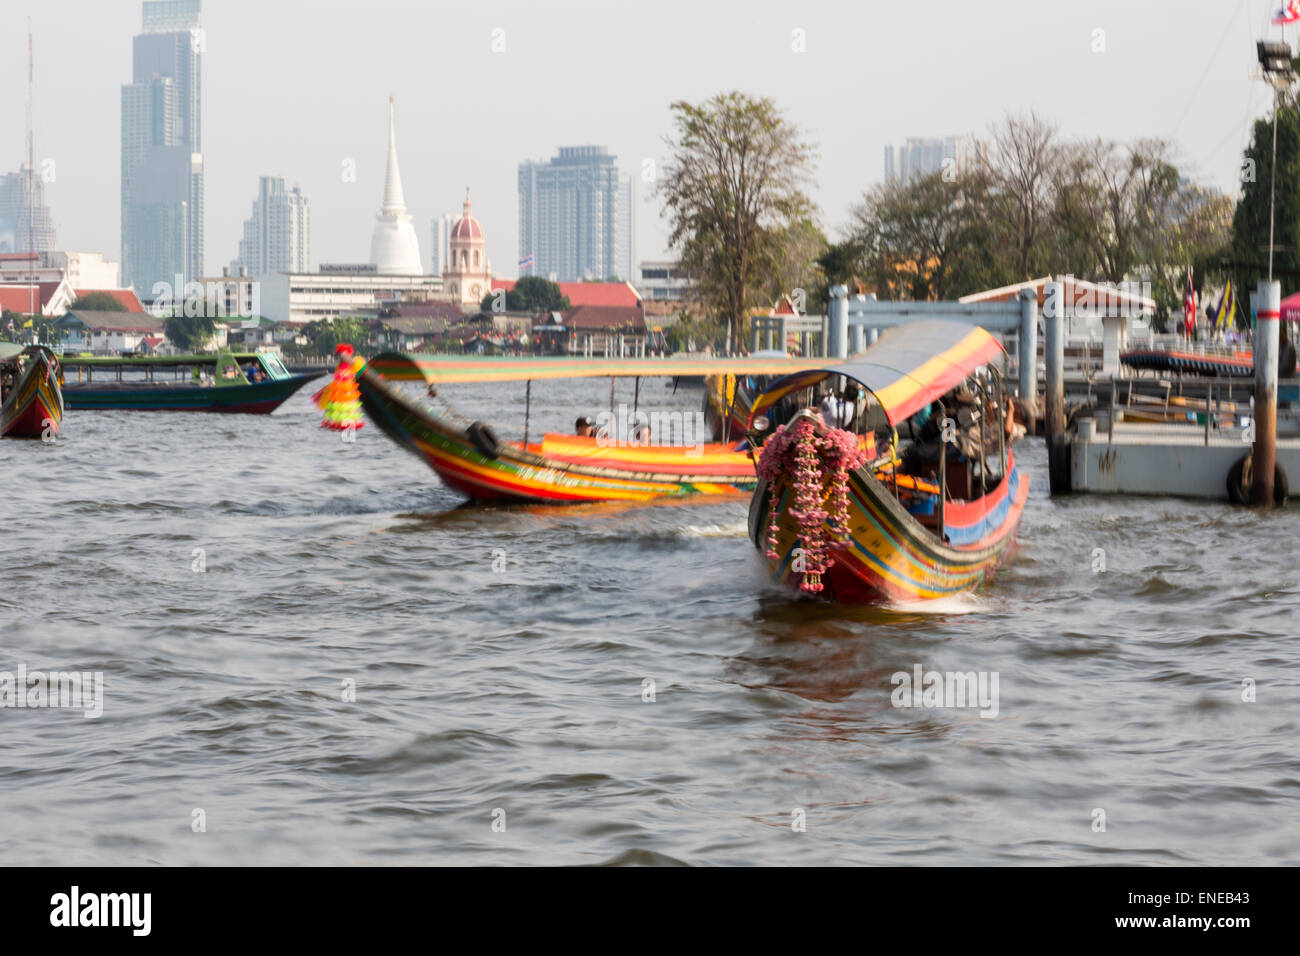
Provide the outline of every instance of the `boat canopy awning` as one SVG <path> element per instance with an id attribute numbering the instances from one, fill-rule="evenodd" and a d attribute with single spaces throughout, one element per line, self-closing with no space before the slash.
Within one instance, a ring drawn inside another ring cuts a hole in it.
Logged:
<path id="1" fill-rule="evenodd" d="M 878 341 L 861 353 L 841 364 L 799 371 L 775 382 L 755 399 L 752 415 L 762 413 L 792 392 L 815 385 L 831 376 L 843 376 L 854 380 L 874 395 L 892 426 L 898 424 L 957 386 L 977 369 L 987 364 L 1004 351 L 1000 342 L 985 329 L 965 322 L 949 320 L 920 320 L 895 327 L 882 335 Z"/>
<path id="2" fill-rule="evenodd" d="M 598 359 L 579 357 L 524 357 L 382 353 L 369 361 L 367 368 L 392 381 L 415 380 L 442 383 L 508 381 L 593 377 L 652 377 L 701 376 L 724 373 L 785 376 L 791 372 L 823 365 L 825 358 L 793 358 L 777 355 L 736 358 L 689 358 Z"/>

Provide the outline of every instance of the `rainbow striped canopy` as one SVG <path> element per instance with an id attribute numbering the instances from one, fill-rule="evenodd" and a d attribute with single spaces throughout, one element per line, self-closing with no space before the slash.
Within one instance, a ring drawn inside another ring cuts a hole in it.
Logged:
<path id="1" fill-rule="evenodd" d="M 811 368 L 825 363 L 825 358 L 791 358 L 782 356 L 760 355 L 741 358 L 720 358 L 686 359 L 672 358 L 612 359 L 573 357 L 508 357 L 390 353 L 377 354 L 366 367 L 390 380 L 422 380 L 442 383 L 461 382 L 517 381 L 580 377 L 683 376 L 703 376 L 722 373 L 762 375 L 785 375 L 796 370 Z"/>
<path id="2" fill-rule="evenodd" d="M 844 376 L 857 382 L 873 394 L 883 409 L 891 425 L 896 425 L 957 386 L 978 368 L 989 363 L 1004 351 L 997 339 L 983 328 L 957 320 L 920 320 L 891 329 L 865 351 L 839 365 L 800 371 L 773 382 L 754 402 L 753 415 L 765 411 L 791 392 L 812 386 L 832 376 Z"/>

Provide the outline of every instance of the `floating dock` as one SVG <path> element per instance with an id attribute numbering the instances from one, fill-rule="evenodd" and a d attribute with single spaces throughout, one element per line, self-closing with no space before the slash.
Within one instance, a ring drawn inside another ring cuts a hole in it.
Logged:
<path id="1" fill-rule="evenodd" d="M 1229 500 L 1228 472 L 1252 450 L 1247 431 L 1237 426 L 1212 428 L 1207 439 L 1203 425 L 1135 422 L 1124 420 L 1121 408 L 1112 429 L 1107 413 L 1080 420 L 1068 439 L 1070 454 L 1070 493 L 1153 495 Z M 1276 460 L 1288 476 L 1300 477 L 1300 435 L 1277 436 Z"/>

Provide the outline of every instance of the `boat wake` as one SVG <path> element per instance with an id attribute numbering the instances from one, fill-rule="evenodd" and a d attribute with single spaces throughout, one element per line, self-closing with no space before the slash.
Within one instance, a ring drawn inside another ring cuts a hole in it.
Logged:
<path id="1" fill-rule="evenodd" d="M 897 602 L 887 605 L 890 610 L 929 616 L 938 616 L 961 615 L 986 612 L 994 608 L 993 603 L 973 593 L 966 592 L 939 598 Z"/>

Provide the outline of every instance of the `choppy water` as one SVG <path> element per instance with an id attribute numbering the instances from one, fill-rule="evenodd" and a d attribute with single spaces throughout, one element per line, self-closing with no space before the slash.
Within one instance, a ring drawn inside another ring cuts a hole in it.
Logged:
<path id="1" fill-rule="evenodd" d="M 0 709 L 0 840 L 10 861 L 110 864 L 539 863 L 1300 863 L 1300 647 L 1295 624 L 1300 510 L 1264 515 L 1175 500 L 1049 499 L 1041 445 L 1020 446 L 1034 480 L 1018 555 L 985 593 L 918 611 L 847 609 L 801 603 L 769 587 L 745 533 L 746 501 L 540 510 L 467 509 L 423 466 L 369 426 L 351 446 L 316 428 L 317 411 L 299 394 L 272 417 L 70 412 L 58 445 L 0 441 L 4 475 L 0 669 L 103 671 L 105 701 L 99 720 L 73 710 Z M 999 712 L 892 707 L 892 673 L 924 669 L 998 673 Z M 564 428 L 608 402 L 607 384 L 566 382 L 534 386 L 534 427 Z M 460 409 L 501 424 L 522 421 L 522 386 L 444 388 Z M 697 408 L 699 391 L 671 393 L 656 381 L 641 396 L 653 408 Z M 1242 679 L 1255 681 L 1257 700 L 1242 702 Z"/>

